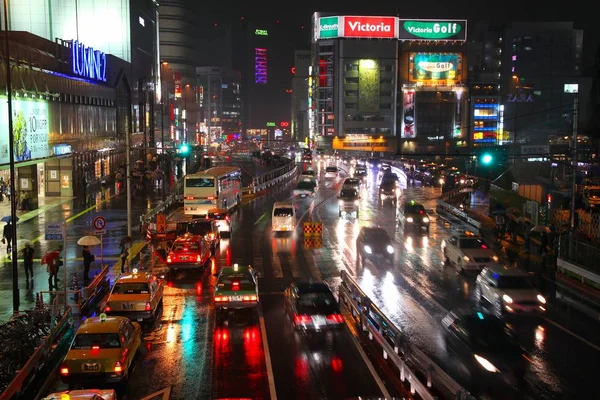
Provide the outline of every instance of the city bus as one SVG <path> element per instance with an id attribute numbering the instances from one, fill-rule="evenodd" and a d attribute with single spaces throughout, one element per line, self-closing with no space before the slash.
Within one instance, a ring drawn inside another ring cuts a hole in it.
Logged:
<path id="1" fill-rule="evenodd" d="M 209 209 L 216 208 L 228 210 L 240 204 L 241 195 L 241 168 L 225 166 L 220 166 L 208 169 L 198 173 L 186 175 L 184 185 L 184 214 L 198 216 L 206 216 Z"/>

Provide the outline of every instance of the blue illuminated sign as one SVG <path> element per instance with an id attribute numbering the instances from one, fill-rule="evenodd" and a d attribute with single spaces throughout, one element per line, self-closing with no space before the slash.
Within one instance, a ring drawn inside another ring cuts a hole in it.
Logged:
<path id="1" fill-rule="evenodd" d="M 106 82 L 106 54 L 98 50 L 94 50 L 92 47 L 88 47 L 80 43 L 76 40 L 72 40 L 72 69 L 74 74 L 82 77 L 96 80 Z"/>
<path id="2" fill-rule="evenodd" d="M 58 144 L 54 145 L 54 155 L 57 156 L 64 155 L 72 153 L 72 146 L 68 144 Z"/>

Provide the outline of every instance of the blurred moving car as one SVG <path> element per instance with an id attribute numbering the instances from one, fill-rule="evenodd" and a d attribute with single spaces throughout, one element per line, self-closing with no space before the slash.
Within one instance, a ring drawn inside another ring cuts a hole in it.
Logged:
<path id="1" fill-rule="evenodd" d="M 445 262 L 448 263 L 454 263 L 458 269 L 462 272 L 474 271 L 478 272 L 487 266 L 499 265 L 499 258 L 496 254 L 482 238 L 475 235 L 471 232 L 466 231 L 463 235 L 455 235 L 442 241 L 441 246 Z"/>
<path id="2" fill-rule="evenodd" d="M 220 244 L 220 239 L 221 239 L 218 225 L 216 220 L 209 219 L 196 219 L 189 223 L 188 222 L 187 232 L 190 234 L 200 236 L 209 243 L 211 252 L 212 254 L 216 254 L 216 251 Z"/>
<path id="3" fill-rule="evenodd" d="M 352 188 L 342 188 L 342 189 L 338 198 L 339 208 L 339 217 L 346 215 L 353 215 L 357 218 L 359 218 L 360 202 L 360 198 L 359 193 L 356 189 Z"/>
<path id="4" fill-rule="evenodd" d="M 228 210 L 215 208 L 208 210 L 207 218 L 215 221 L 218 229 L 219 236 L 223 237 L 231 237 L 231 223 L 229 215 L 227 211 Z"/>
<path id="5" fill-rule="evenodd" d="M 502 321 L 495 316 L 478 310 L 456 310 L 451 312 L 441 321 L 445 331 L 445 338 L 447 349 L 458 356 L 472 374 L 474 379 L 501 377 L 523 379 L 528 363 L 528 356 L 526 351 L 517 341 L 509 327 Z"/>
<path id="6" fill-rule="evenodd" d="M 413 231 L 429 233 L 430 219 L 423 205 L 412 200 L 411 201 L 402 203 L 399 210 L 398 217 L 398 222 L 403 223 L 403 229 L 407 232 Z"/>
<path id="7" fill-rule="evenodd" d="M 63 361 L 59 370 L 62 381 L 69 384 L 77 384 L 94 382 L 111 383 L 126 382 L 129 377 L 129 372 L 141 344 L 141 328 L 139 324 L 132 322 L 127 317 L 109 317 L 102 313 L 99 317 L 92 317 L 85 320 L 78 329 L 68 352 Z"/>
<path id="8" fill-rule="evenodd" d="M 296 213 L 295 208 L 292 202 L 277 202 L 273 205 L 272 216 L 272 232 L 276 233 L 279 232 L 294 232 L 296 225 Z"/>
<path id="9" fill-rule="evenodd" d="M 293 195 L 296 197 L 304 198 L 314 196 L 319 187 L 315 185 L 311 182 L 301 181 L 297 184 L 297 186 L 293 191 Z"/>
<path id="10" fill-rule="evenodd" d="M 375 262 L 381 261 L 385 261 L 389 263 L 393 263 L 395 250 L 388 234 L 382 227 L 363 227 L 359 232 L 356 243 L 358 260 L 360 264 L 364 265 L 365 259 Z"/>
<path id="11" fill-rule="evenodd" d="M 541 294 L 531 283 L 529 274 L 517 268 L 499 265 L 485 267 L 477 277 L 475 291 L 476 301 L 480 304 L 486 301 L 493 307 L 494 311 L 498 316 L 502 316 L 506 314 L 532 314 L 545 312 L 547 300 Z"/>
<path id="12" fill-rule="evenodd" d="M 204 268 L 208 263 L 211 257 L 211 252 L 210 243 L 205 240 L 203 236 L 186 233 L 175 240 L 167 256 L 167 263 L 168 267 L 173 269 L 190 268 Z"/>
<path id="13" fill-rule="evenodd" d="M 285 290 L 284 294 L 285 308 L 294 329 L 320 331 L 326 329 L 335 328 L 343 326 L 344 319 L 340 311 L 339 306 L 329 286 L 324 282 L 317 283 L 293 283 Z"/>
<path id="14" fill-rule="evenodd" d="M 235 310 L 253 308 L 257 308 L 259 299 L 258 292 L 258 277 L 261 275 L 253 269 L 250 265 L 242 266 L 236 263 L 232 266 L 222 268 L 220 272 L 216 274 L 217 278 L 214 294 L 214 303 L 217 319 L 221 319 L 224 315 L 224 312 L 228 310 Z"/>
<path id="15" fill-rule="evenodd" d="M 339 174 L 339 170 L 338 167 L 334 166 L 327 166 L 325 170 L 325 178 L 337 178 Z"/>
<path id="16" fill-rule="evenodd" d="M 84 389 L 80 390 L 71 390 L 53 393 L 52 393 L 41 399 L 43 400 L 66 400 L 64 399 L 73 400 L 117 400 L 117 396 L 115 390 L 111 389 Z"/>
<path id="17" fill-rule="evenodd" d="M 398 184 L 395 180 L 382 180 L 379 187 L 379 192 L 378 190 L 380 201 L 382 202 L 386 200 L 391 200 L 392 203 L 396 203 L 401 193 L 401 190 Z"/>
<path id="18" fill-rule="evenodd" d="M 112 316 L 118 315 L 127 317 L 133 320 L 141 321 L 146 320 L 154 320 L 157 316 L 159 309 L 163 305 L 164 282 L 147 272 L 139 272 L 134 268 L 132 273 L 119 276 L 111 291 L 103 312 Z"/>
<path id="19" fill-rule="evenodd" d="M 354 170 L 354 177 L 360 179 L 364 182 L 366 183 L 367 177 L 368 177 L 368 173 L 367 169 L 363 166 L 357 166 Z"/>
<path id="20" fill-rule="evenodd" d="M 343 189 L 353 189 L 357 191 L 360 198 L 361 191 L 364 187 L 364 184 L 362 180 L 358 178 L 346 178 L 343 183 L 342 188 Z"/>
<path id="21" fill-rule="evenodd" d="M 309 177 L 313 179 L 318 185 L 318 179 L 317 175 L 315 171 L 311 169 L 306 169 L 308 170 L 303 170 L 300 175 L 300 179 L 302 180 L 306 177 Z"/>

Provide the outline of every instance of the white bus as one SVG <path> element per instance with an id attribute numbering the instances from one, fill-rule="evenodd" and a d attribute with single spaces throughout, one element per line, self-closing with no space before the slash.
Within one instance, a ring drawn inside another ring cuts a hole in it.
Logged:
<path id="1" fill-rule="evenodd" d="M 228 210 L 239 204 L 241 199 L 241 170 L 236 167 L 219 166 L 205 170 L 195 174 L 189 174 L 185 176 L 184 189 L 184 214 L 191 215 L 206 216 L 210 208 L 216 208 Z"/>

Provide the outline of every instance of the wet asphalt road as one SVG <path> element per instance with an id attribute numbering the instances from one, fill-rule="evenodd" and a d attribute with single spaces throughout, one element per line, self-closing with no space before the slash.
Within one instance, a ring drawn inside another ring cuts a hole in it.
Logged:
<path id="1" fill-rule="evenodd" d="M 595 391 L 595 360 L 599 355 L 597 327 L 592 320 L 588 325 L 592 331 L 587 339 L 574 335 L 552 320 L 552 312 L 545 318 L 524 318 L 511 321 L 519 340 L 530 351 L 531 361 L 523 384 L 507 381 L 478 385 L 462 361 L 446 347 L 440 321 L 450 309 L 473 306 L 474 277 L 463 277 L 453 267 L 442 264 L 441 241 L 463 227 L 449 225 L 433 212 L 440 189 L 415 187 L 404 190 L 403 197 L 423 202 L 432 219 L 430 236 L 426 237 L 409 237 L 396 227 L 393 208 L 388 204 L 378 204 L 373 183 L 362 200 L 360 221 L 338 218 L 335 194 L 343 177 L 329 181 L 321 180 L 321 187 L 314 204 L 323 203 L 312 211 L 324 222 L 324 247 L 318 250 L 304 249 L 299 229 L 293 237 L 273 238 L 270 231 L 270 213 L 273 202 L 290 199 L 291 185 L 242 207 L 233 216 L 233 237 L 223 242 L 210 270 L 201 275 L 170 276 L 161 321 L 152 327 L 146 327 L 146 348 L 136 366 L 123 398 L 138 399 L 171 386 L 171 399 L 206 398 L 269 398 L 270 391 L 275 390 L 278 398 L 345 398 L 361 396 L 380 396 L 381 392 L 359 355 L 345 330 L 314 338 L 294 334 L 284 313 L 282 291 L 291 281 L 324 279 L 337 289 L 341 269 L 345 269 L 412 342 L 437 362 L 451 375 L 480 398 L 511 399 L 592 398 Z M 220 266 L 234 262 L 250 263 L 263 274 L 260 283 L 262 317 L 251 313 L 229 318 L 225 324 L 215 326 L 211 299 L 215 273 Z M 394 240 L 396 258 L 393 266 L 377 266 L 370 263 L 357 268 L 355 242 L 359 227 L 368 224 L 381 225 Z M 271 382 L 268 377 L 264 350 L 268 347 L 274 378 Z M 298 213 L 305 218 L 311 201 L 298 201 Z"/>

